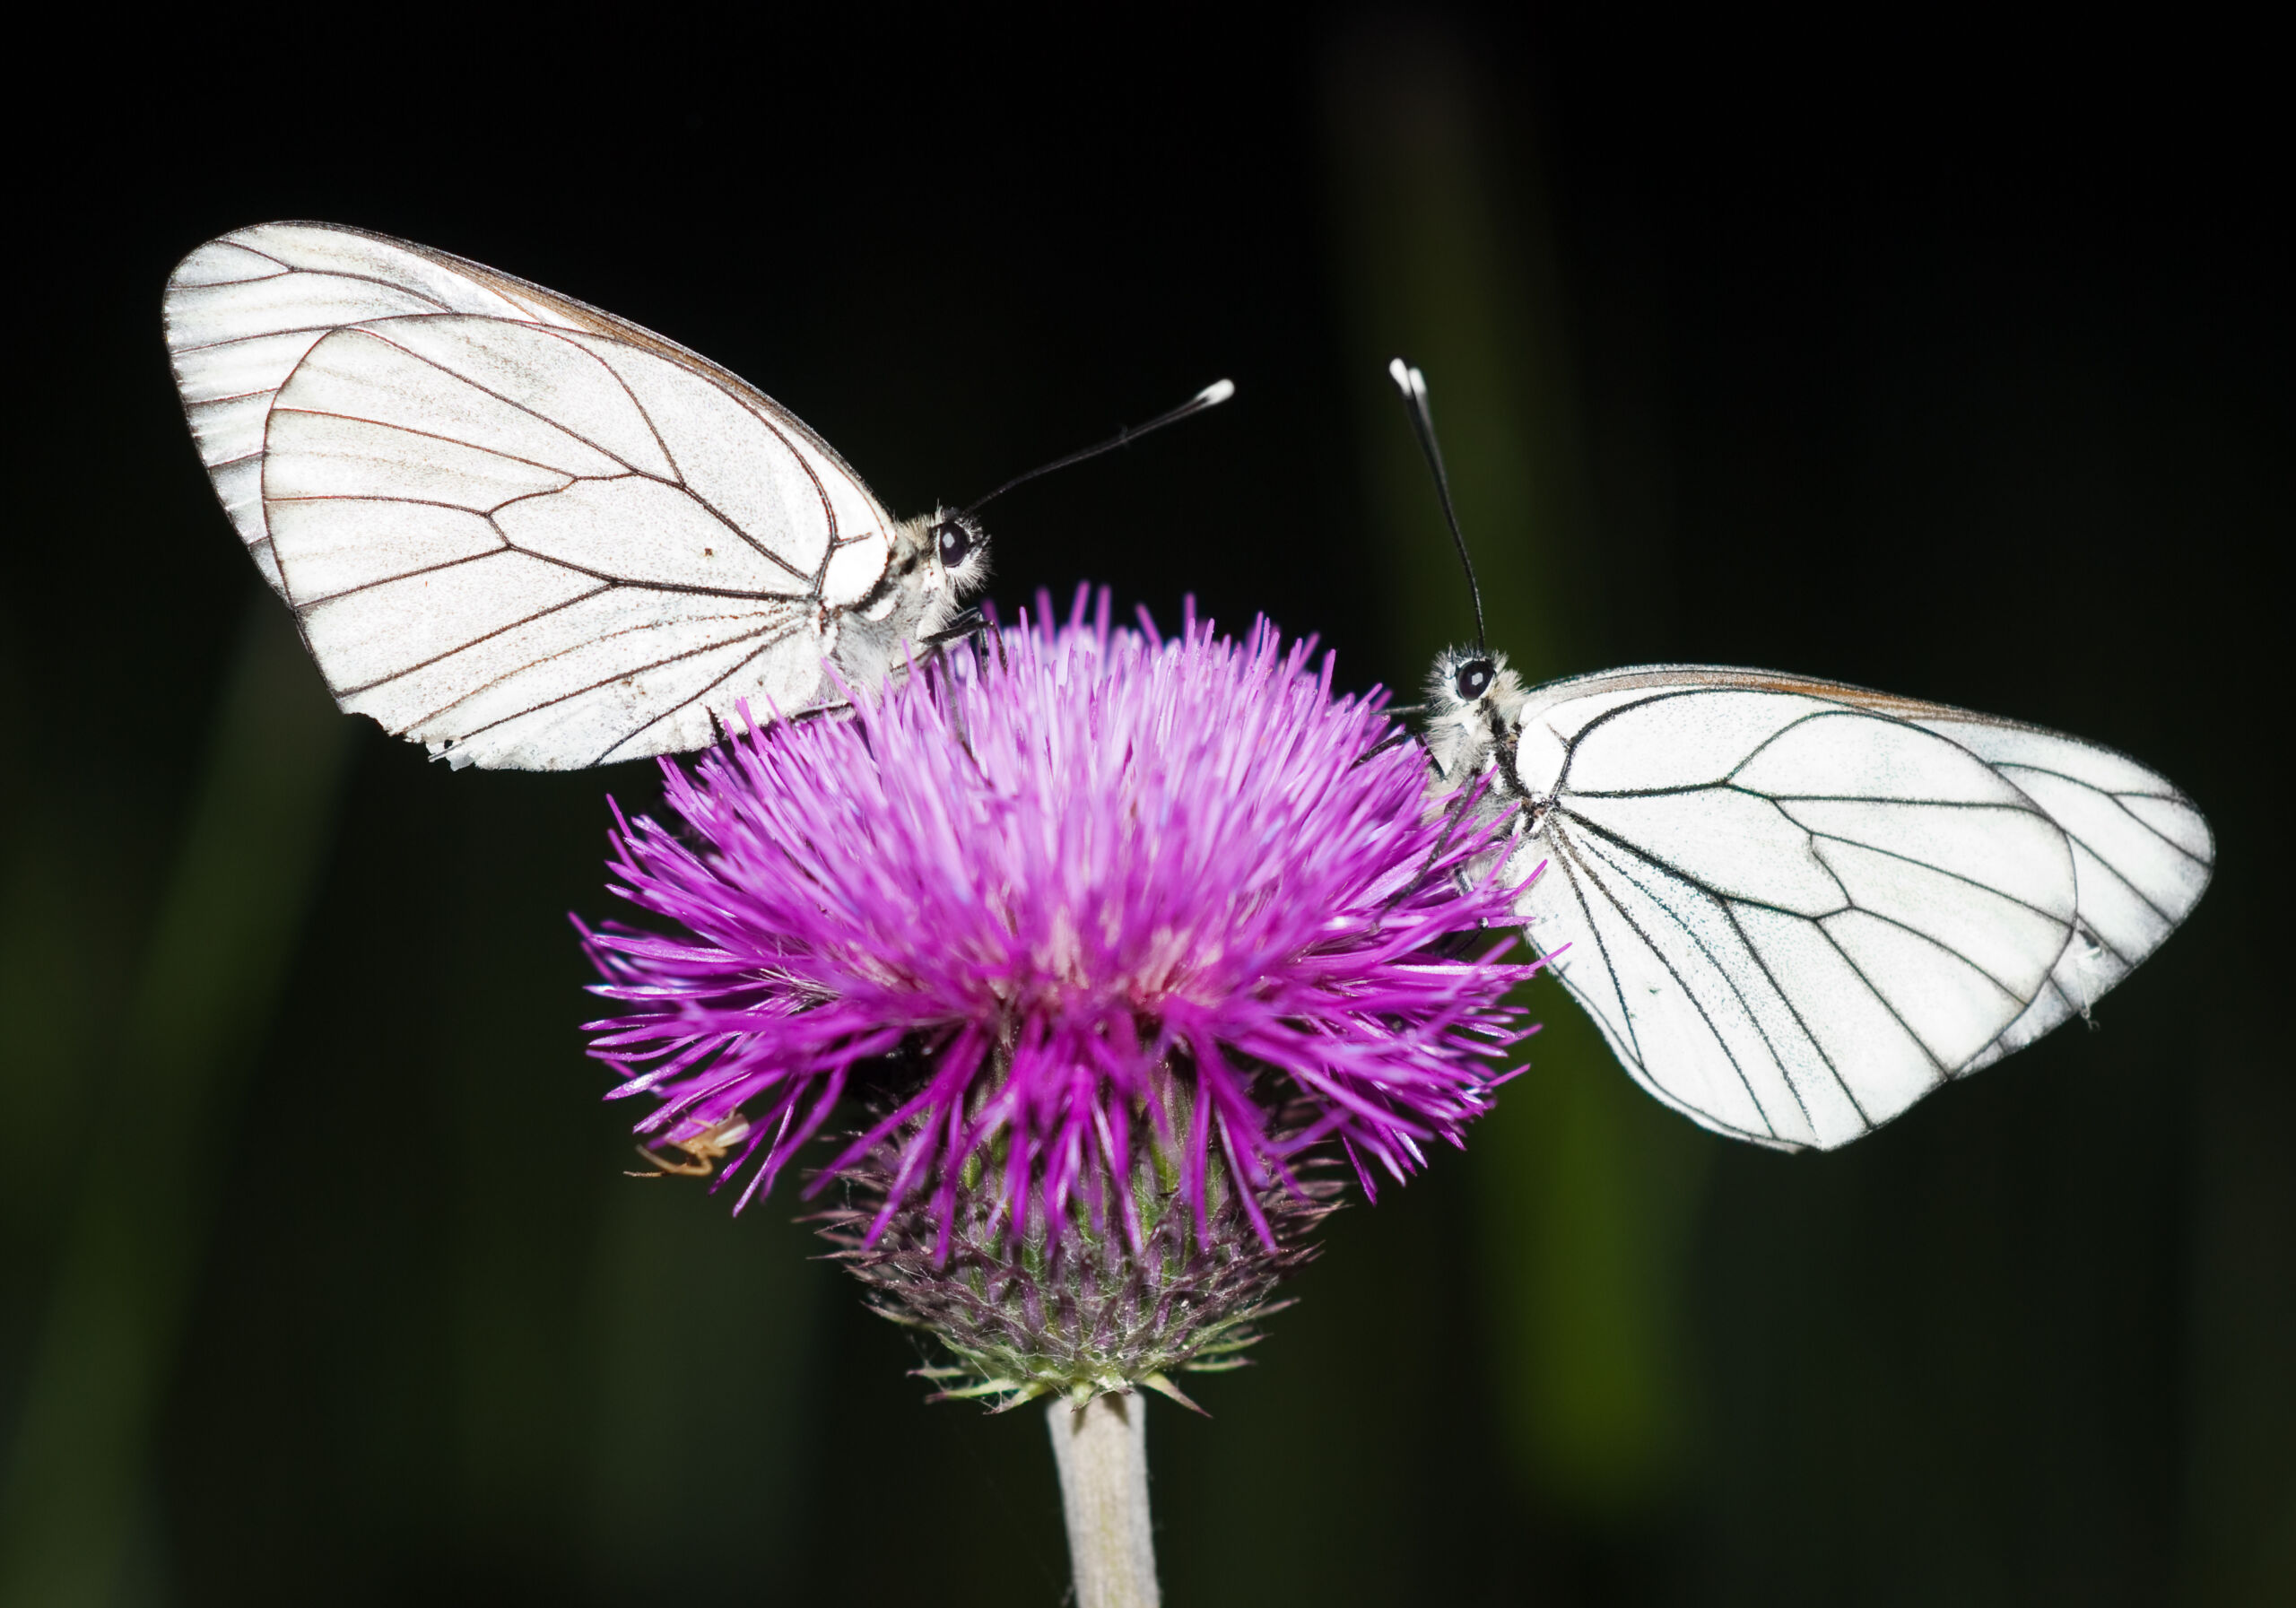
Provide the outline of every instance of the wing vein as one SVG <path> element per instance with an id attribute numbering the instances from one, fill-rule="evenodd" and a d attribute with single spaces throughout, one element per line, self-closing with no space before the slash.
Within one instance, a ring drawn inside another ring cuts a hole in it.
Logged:
<path id="1" fill-rule="evenodd" d="M 608 584 L 556 604 L 457 644 L 453 648 L 387 675 L 350 689 L 331 689 L 339 700 L 366 693 L 448 658 L 454 655 L 616 588 Z"/>
<path id="2" fill-rule="evenodd" d="M 1761 740 L 1734 766 L 1725 779 L 1734 778 L 1771 746 L 1789 734 L 1815 720 L 1845 717 L 1882 720 L 1899 726 L 1907 726 L 1909 723 L 1876 711 L 1839 706 L 1830 708 L 1806 711 L 1784 724 Z"/>
<path id="3" fill-rule="evenodd" d="M 1700 892 L 1718 899 L 1732 899 L 1748 906 L 1805 920 L 1816 919 L 1806 913 L 1749 896 L 1716 888 L 1672 862 L 1647 851 L 1601 823 L 1570 810 L 1567 804 L 1560 802 L 1552 810 L 1550 819 L 1566 816 L 1570 823 L 1608 841 L 1626 854 L 1655 865 Z M 1843 889 L 1844 901 L 1841 909 L 1856 908 Z M 1839 879 L 1827 867 L 1829 879 L 1840 890 Z M 1807 835 L 1807 829 L 1794 825 Z"/>
<path id="4" fill-rule="evenodd" d="M 291 578 L 287 576 L 285 566 L 282 567 L 283 580 L 286 581 L 289 604 L 299 612 L 396 583 L 456 569 L 472 563 L 498 557 L 502 552 L 510 550 L 506 541 L 504 546 L 489 552 L 469 554 L 366 582 L 333 593 L 308 598 L 295 596 Z M 498 540 L 502 540 L 500 531 L 495 530 Z"/>
<path id="5" fill-rule="evenodd" d="M 2062 926 L 2065 918 L 2006 891 L 1952 869 L 1867 842 L 1793 822 L 1813 839 L 1840 843 L 1844 846 L 1914 865 L 1990 894 L 2031 911 L 2053 923 Z M 1865 909 L 1843 889 L 1844 897 L 1851 908 Z M 2061 831 L 2063 828 L 2052 820 L 2048 823 Z M 1840 887 L 1838 874 L 1833 879 Z"/>
<path id="6" fill-rule="evenodd" d="M 536 326 L 554 338 L 599 364 L 632 404 L 666 462 L 670 464 L 677 477 L 675 483 L 682 489 L 686 489 L 683 470 L 644 404 L 617 369 L 579 343 L 568 338 L 565 332 L 543 326 Z M 615 342 L 634 351 L 644 350 L 624 342 Z"/>
<path id="7" fill-rule="evenodd" d="M 758 648 L 719 677 L 679 703 L 644 722 L 604 750 L 590 764 L 604 764 L 616 750 L 643 733 L 649 726 L 683 709 L 694 707 L 772 648 L 796 633 L 802 626 L 795 622 L 780 635 L 761 643 Z"/>
<path id="8" fill-rule="evenodd" d="M 1590 864 L 1587 868 L 1590 881 L 1594 882 L 1621 919 L 1625 922 L 1669 976 L 1682 997 L 1686 998 L 1699 1013 L 1707 1029 L 1746 1093 L 1755 1111 L 1761 1115 L 1773 1139 L 1781 1138 L 1738 1057 L 1714 1023 L 1711 1014 L 1695 992 L 1688 985 L 1672 959 L 1660 949 L 1642 926 L 1626 908 L 1623 904 L 1602 889 L 1602 879 Z M 1622 843 L 1618 846 L 1629 855 L 1659 866 L 1663 870 L 1672 870 L 1662 862 L 1655 861 Z M 1668 917 L 1697 944 L 1697 938 L 1671 909 L 1667 909 Z M 1781 1070 L 1781 1082 L 1785 1082 L 1798 1107 L 1802 1105 L 1798 1093 L 1793 1091 L 1790 1080 L 1783 1078 Z M 1683 882 L 1712 897 L 1711 891 L 1703 888 L 1685 878 L 1680 878 Z M 1646 1057 L 1644 1064 L 1645 1074 L 1654 1076 Z M 1662 909 L 1666 909 L 1663 900 L 1653 898 Z M 1622 987 L 1620 987 L 1622 1012 L 1625 1008 Z M 1702 945 L 1699 945 L 1701 953 L 1706 952 Z M 1613 975 L 1614 987 L 1619 987 Z M 1805 1121 L 1809 1115 L 1805 1108 Z M 1639 1052 L 1639 1035 L 1636 1041 Z M 1643 891 L 1647 895 L 1649 891 L 1644 887 Z"/>
<path id="9" fill-rule="evenodd" d="M 394 734 L 403 736 L 477 696 L 537 667 L 599 644 L 649 628 L 641 624 L 622 628 L 538 656 L 457 694 L 448 701 L 394 728 Z M 561 701 L 584 695 L 613 682 L 674 662 L 681 657 L 748 639 L 738 635 L 652 663 L 622 669 L 597 682 L 514 711 L 452 739 L 457 744 L 480 733 L 536 712 Z M 759 635 L 772 629 L 770 625 L 760 628 Z M 754 662 L 754 654 L 742 663 Z"/>
<path id="10" fill-rule="evenodd" d="M 360 325 L 359 332 L 372 336 L 407 356 L 431 368 L 498 402 L 542 422 L 622 465 L 631 474 L 671 484 L 630 461 L 627 457 L 568 425 L 565 422 L 484 385 L 467 375 L 462 374 L 432 358 L 398 342 L 389 340 L 378 330 Z M 610 376 L 614 375 L 611 366 L 570 342 L 567 343 Z M 376 322 L 380 323 L 430 322 L 430 315 Z M 647 421 L 649 433 L 653 426 Z"/>
<path id="11" fill-rule="evenodd" d="M 1752 961 L 1773 989 L 1809 1045 L 1869 1132 L 1875 1126 L 1872 1117 L 1812 1028 L 1798 1005 L 1739 922 L 1731 900 L 1721 900 L 1723 915 Z M 1756 1017 L 1755 1025 L 1776 1056 L 1775 1043 Z M 1793 1085 L 1790 1077 L 1786 1079 L 1790 1089 Z M 1785 1065 L 1780 1058 L 1781 1074 Z"/>
<path id="12" fill-rule="evenodd" d="M 604 482 L 631 478 L 641 473 L 635 470 L 622 475 L 584 475 L 492 447 L 431 430 L 420 430 L 389 421 L 319 409 L 274 405 L 267 418 L 284 413 L 322 418 L 334 418 L 427 439 L 433 439 L 564 477 L 570 483 L 579 481 Z M 544 493 L 526 492 L 494 506 L 498 508 L 537 495 L 552 494 L 562 487 Z"/>
<path id="13" fill-rule="evenodd" d="M 1835 952 L 1872 997 L 1896 1022 L 1936 1072 L 1941 1083 L 1951 1076 L 1951 1071 L 1879 988 L 1873 978 L 1826 929 L 1822 922 L 1813 923 L 1820 935 Z M 1874 913 L 1866 911 L 1862 913 L 1872 917 Z"/>
<path id="14" fill-rule="evenodd" d="M 464 743 L 485 732 L 585 695 L 629 678 L 669 665 L 746 640 L 748 637 L 739 635 L 680 651 L 648 662 L 622 668 L 596 681 L 567 691 L 472 728 L 454 740 L 458 743 Z M 682 700 L 658 714 L 649 717 L 637 727 L 618 739 L 604 751 L 608 752 L 660 719 L 695 702 L 701 693 Z M 728 675 L 737 673 L 740 667 L 754 661 L 758 655 L 802 629 L 802 621 L 786 622 L 780 636 L 761 645 L 758 650 L 744 658 Z M 521 671 L 561 656 L 564 653 L 595 646 L 597 641 L 610 640 L 613 637 L 630 634 L 630 630 L 646 629 L 642 627 L 634 627 L 596 639 L 558 654 L 545 656 L 520 667 Z M 442 708 L 440 713 L 466 700 L 466 695 Z M 769 624 L 752 635 L 764 635 L 775 629 Z M 595 764 L 601 761 L 594 760 L 587 763 Z"/>
<path id="15" fill-rule="evenodd" d="M 2161 843 L 2205 872 L 2213 873 L 2213 861 L 2204 859 L 2171 839 L 2145 819 L 2128 808 L 2126 800 L 2132 796 L 2180 804 L 2190 809 L 2189 802 L 2180 797 L 2166 798 L 2160 795 L 2106 792 L 2106 795 L 2133 821 Z"/>

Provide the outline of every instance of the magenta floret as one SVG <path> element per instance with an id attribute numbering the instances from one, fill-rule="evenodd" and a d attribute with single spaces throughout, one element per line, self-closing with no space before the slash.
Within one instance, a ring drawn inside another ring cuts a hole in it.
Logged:
<path id="1" fill-rule="evenodd" d="M 1106 594 L 1088 623 L 1083 589 L 1065 630 L 1028 619 L 834 719 L 773 724 L 664 773 L 674 826 L 617 816 L 613 891 L 668 927 L 652 934 L 615 924 L 585 935 L 621 1014 L 590 1024 L 594 1053 L 624 1078 L 614 1095 L 659 1100 L 638 1130 L 656 1144 L 729 1147 L 746 1204 L 823 1125 L 859 1068 L 890 1056 L 913 1070 L 890 1108 L 823 1170 L 823 1180 L 896 1137 L 898 1156 L 871 1240 L 903 1202 L 930 1199 L 945 1233 L 964 1163 L 990 1166 L 1014 1222 L 1087 1204 L 1096 1224 L 1113 1205 L 1126 1237 L 1139 1242 L 1127 1177 L 1139 1123 L 1178 1151 L 1180 1192 L 1202 1220 L 1210 1167 L 1231 1170 L 1259 1239 L 1274 1246 L 1256 1195 L 1288 1183 L 1302 1150 L 1337 1140 L 1369 1192 L 1376 1169 L 1402 1178 L 1488 1108 L 1499 1058 L 1521 1032 L 1502 996 L 1530 968 L 1445 953 L 1445 940 L 1511 926 L 1509 889 L 1465 876 L 1487 831 L 1426 806 L 1426 761 L 1414 743 L 1394 743 L 1382 698 L 1334 697 L 1331 659 L 1258 623 L 1239 644 L 1190 619 L 1178 638 L 1109 627 Z M 1185 1119 L 1169 1115 L 1173 1074 L 1187 1088 Z"/>

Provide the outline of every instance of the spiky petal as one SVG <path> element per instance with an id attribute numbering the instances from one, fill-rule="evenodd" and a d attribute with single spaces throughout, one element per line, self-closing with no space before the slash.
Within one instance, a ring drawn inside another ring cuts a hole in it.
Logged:
<path id="1" fill-rule="evenodd" d="M 622 1075 L 615 1096 L 657 1101 L 639 1132 L 695 1154 L 728 1147 L 745 1204 L 820 1129 L 857 1076 L 891 1080 L 891 1097 L 822 1176 L 872 1160 L 877 1198 L 853 1243 L 872 1247 L 902 1213 L 925 1213 L 936 1260 L 985 1228 L 957 1199 L 967 1175 L 985 1181 L 1002 1224 L 1087 1220 L 1144 1250 L 1156 1235 L 1128 1186 L 1143 1141 L 1173 1159 L 1175 1193 L 1203 1228 L 1218 1197 L 1234 1200 L 1265 1250 L 1278 1246 L 1262 1198 L 1292 1186 L 1301 1152 L 1335 1141 L 1369 1192 L 1380 1171 L 1400 1179 L 1488 1108 L 1497 1058 L 1519 1034 L 1502 996 L 1526 968 L 1447 953 L 1445 941 L 1509 925 L 1509 889 L 1465 876 L 1491 830 L 1424 805 L 1426 761 L 1370 700 L 1334 695 L 1331 660 L 1259 623 L 1238 643 L 1190 619 L 1178 638 L 1109 627 L 1106 594 L 1088 623 L 1082 590 L 1065 630 L 1036 618 L 857 704 L 851 718 L 770 724 L 663 776 L 674 827 L 642 816 L 614 832 L 613 891 L 662 926 L 651 932 L 615 924 L 586 935 L 619 1015 L 590 1024 L 594 1053 Z"/>

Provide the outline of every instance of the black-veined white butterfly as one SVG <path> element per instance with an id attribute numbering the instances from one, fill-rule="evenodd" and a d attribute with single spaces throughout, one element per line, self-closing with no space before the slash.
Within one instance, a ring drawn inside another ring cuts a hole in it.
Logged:
<path id="1" fill-rule="evenodd" d="M 2088 1009 L 2164 941 L 2203 896 L 2213 865 L 2213 838 L 2193 803 L 2159 775 L 2110 749 L 2013 720 L 1812 678 L 1719 666 L 1663 664 L 1576 677 L 1528 689 L 1483 641 L 1479 594 L 1476 648 L 1445 652 L 1431 673 L 1425 736 L 1435 794 L 1482 781 L 1481 811 L 1514 813 L 1504 877 L 1528 884 L 1516 906 L 1530 943 L 1593 1018 L 1627 1071 L 1660 1100 L 1718 1133 L 1783 1149 L 1834 1148 L 1868 1133 L 1942 1084 L 1987 1065 Z M 1465 552 L 1432 430 L 1423 375 L 1397 359 L 1389 370 L 1406 401 L 1464 561 Z"/>
<path id="2" fill-rule="evenodd" d="M 163 307 L 167 341 L 188 422 L 218 495 L 264 577 L 289 604 L 336 701 L 460 766 L 561 770 L 700 747 L 740 725 L 739 706 L 791 716 L 841 702 L 840 689 L 875 686 L 963 626 L 962 603 L 985 579 L 987 545 L 970 506 L 897 522 L 831 447 L 768 395 L 703 357 L 613 315 L 449 254 L 339 225 L 279 222 L 239 230 L 198 247 L 171 274 Z M 1009 482 L 996 493 L 1226 399 L 1225 380 L 1157 420 Z"/>

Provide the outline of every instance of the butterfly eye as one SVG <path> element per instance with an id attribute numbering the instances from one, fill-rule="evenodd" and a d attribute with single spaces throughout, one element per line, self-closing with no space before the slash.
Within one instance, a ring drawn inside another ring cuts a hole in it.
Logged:
<path id="1" fill-rule="evenodd" d="M 1455 683 L 1457 694 L 1463 701 L 1473 701 L 1480 699 L 1491 685 L 1494 674 L 1494 665 L 1491 660 L 1478 658 L 1461 665 L 1456 674 Z"/>
<path id="2" fill-rule="evenodd" d="M 963 564 L 972 551 L 974 543 L 973 534 L 961 522 L 954 519 L 942 522 L 935 528 L 938 555 L 944 569 L 954 569 Z"/>

